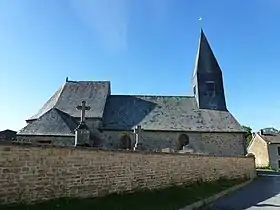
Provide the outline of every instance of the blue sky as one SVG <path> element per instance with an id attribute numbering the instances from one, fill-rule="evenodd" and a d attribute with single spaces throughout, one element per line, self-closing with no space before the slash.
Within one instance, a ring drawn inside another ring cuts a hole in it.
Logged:
<path id="1" fill-rule="evenodd" d="M 17 130 L 23 127 L 27 118 L 34 114 L 53 93 L 64 83 L 66 76 L 73 80 L 111 80 L 112 94 L 148 94 L 171 95 L 191 95 L 191 82 L 201 24 L 223 71 L 226 98 L 229 109 L 241 124 L 250 125 L 254 130 L 271 126 L 280 129 L 280 99 L 279 95 L 280 61 L 280 26 L 280 0 L 214 0 L 210 1 L 170 0 L 52 0 L 45 1 L 29 0 L 0 0 L 0 94 L 1 98 L 0 109 L 0 130 L 8 128 Z M 197 21 L 200 16 L 204 17 L 202 22 Z"/>

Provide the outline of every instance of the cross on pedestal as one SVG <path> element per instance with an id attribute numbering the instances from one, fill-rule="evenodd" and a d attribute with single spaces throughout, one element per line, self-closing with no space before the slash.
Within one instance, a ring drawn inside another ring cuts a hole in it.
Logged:
<path id="1" fill-rule="evenodd" d="M 90 131 L 87 126 L 85 122 L 85 112 L 89 110 L 90 110 L 90 106 L 86 106 L 86 102 L 84 101 L 82 101 L 81 105 L 77 106 L 76 108 L 81 111 L 81 116 L 80 123 L 76 129 L 75 130 L 75 141 L 74 146 L 81 145 L 90 145 Z"/>
<path id="2" fill-rule="evenodd" d="M 141 125 L 137 125 L 135 129 L 134 127 L 135 140 L 136 139 L 135 145 L 133 149 L 134 150 L 136 150 L 138 145 L 139 141 L 140 134 L 142 131 Z"/>
<path id="3" fill-rule="evenodd" d="M 76 110 L 81 110 L 81 120 L 80 118 L 81 122 L 79 123 L 84 123 L 85 121 L 85 111 L 91 110 L 90 109 L 91 107 L 90 106 L 86 106 L 86 102 L 84 101 L 82 101 L 81 105 L 80 105 L 76 107 L 78 109 Z"/>

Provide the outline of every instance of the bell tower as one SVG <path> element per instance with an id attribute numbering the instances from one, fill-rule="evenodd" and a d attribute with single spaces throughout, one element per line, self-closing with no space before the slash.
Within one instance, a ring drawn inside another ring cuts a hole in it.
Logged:
<path id="1" fill-rule="evenodd" d="M 195 97 L 197 102 L 198 107 L 201 109 L 209 109 L 214 110 L 227 111 L 224 91 L 223 82 L 222 72 L 203 31 L 201 28 L 201 32 L 199 42 L 198 49 L 195 66 L 192 83 L 193 91 Z"/>

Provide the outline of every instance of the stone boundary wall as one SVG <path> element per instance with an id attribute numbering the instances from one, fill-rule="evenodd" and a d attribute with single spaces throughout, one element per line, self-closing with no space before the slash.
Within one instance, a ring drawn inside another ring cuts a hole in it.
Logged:
<path id="1" fill-rule="evenodd" d="M 147 188 L 159 188 L 171 185 L 189 184 L 198 181 L 206 181 L 219 179 L 221 177 L 230 179 L 239 178 L 252 178 L 256 177 L 254 157 L 223 157 L 199 155 L 139 152 L 103 150 L 93 148 L 55 147 L 48 146 L 40 147 L 21 145 L 6 144 L 0 143 L 0 202 L 4 203 L 37 201 L 61 197 L 81 197 L 79 198 L 101 196 L 116 192 L 131 191 Z"/>

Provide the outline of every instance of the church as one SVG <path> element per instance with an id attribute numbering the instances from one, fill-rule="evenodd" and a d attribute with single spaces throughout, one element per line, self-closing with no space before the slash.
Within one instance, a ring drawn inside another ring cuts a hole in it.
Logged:
<path id="1" fill-rule="evenodd" d="M 17 141 L 34 144 L 45 144 L 65 146 L 74 146 L 80 144 L 74 134 L 80 129 L 87 130 L 88 134 L 87 146 L 114 149 L 135 149 L 135 144 L 140 150 L 161 151 L 168 149 L 174 151 L 181 151 L 185 149 L 197 154 L 207 154 L 225 156 L 240 156 L 245 155 L 245 132 L 242 127 L 227 108 L 225 97 L 222 72 L 203 30 L 201 30 L 198 49 L 192 81 L 193 95 L 189 96 L 130 95 L 117 95 L 111 94 L 111 85 L 109 81 L 73 81 L 67 80 L 42 107 L 36 114 L 26 120 L 27 125 L 17 133 Z"/>

